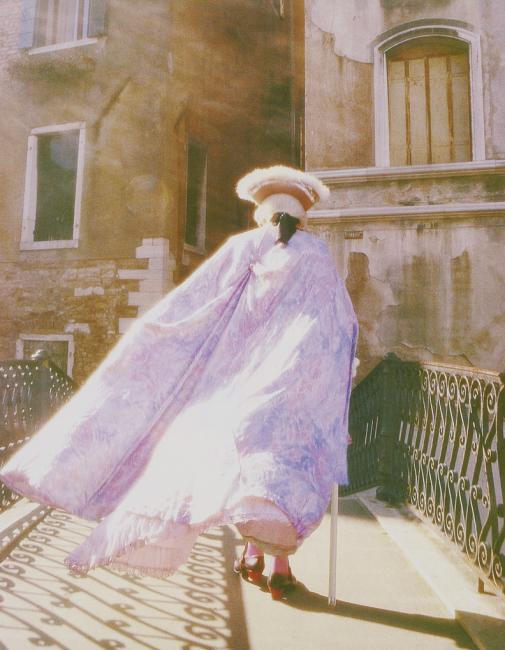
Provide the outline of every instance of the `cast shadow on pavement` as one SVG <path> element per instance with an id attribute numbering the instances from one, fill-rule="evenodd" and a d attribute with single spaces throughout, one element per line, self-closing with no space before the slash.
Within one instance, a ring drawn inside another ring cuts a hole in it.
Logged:
<path id="1" fill-rule="evenodd" d="M 199 538 L 187 563 L 172 577 L 165 579 L 146 577 L 138 578 L 103 569 L 90 572 L 85 578 L 70 574 L 62 562 L 65 555 L 88 535 L 94 525 L 60 511 L 53 511 L 23 538 L 0 563 L 0 648 L 7 650 L 23 650 L 35 647 L 55 647 L 66 650 L 97 648 L 138 650 L 144 648 L 164 650 L 171 648 L 198 650 L 209 650 L 231 648 L 249 649 L 239 580 L 229 579 L 229 568 L 235 556 L 235 538 L 229 528 L 214 529 Z"/>
<path id="2" fill-rule="evenodd" d="M 296 587 L 283 602 L 288 606 L 296 609 L 326 614 L 332 616 L 340 616 L 368 622 L 436 636 L 454 640 L 458 647 L 472 650 L 476 647 L 455 620 L 448 618 L 441 618 L 378 608 L 345 601 L 338 600 L 334 607 L 329 606 L 327 597 L 317 593 L 309 591 L 303 583 L 298 581 Z"/>

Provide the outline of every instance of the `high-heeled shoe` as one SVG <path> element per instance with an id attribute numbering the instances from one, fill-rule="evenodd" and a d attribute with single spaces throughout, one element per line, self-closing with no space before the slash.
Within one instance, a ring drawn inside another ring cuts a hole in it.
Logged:
<path id="1" fill-rule="evenodd" d="M 264 556 L 245 556 L 245 548 L 240 559 L 235 560 L 233 568 L 236 573 L 241 574 L 244 579 L 254 583 L 260 583 L 265 566 Z"/>
<path id="2" fill-rule="evenodd" d="M 294 589 L 296 585 L 296 578 L 292 575 L 291 568 L 288 569 L 288 574 L 275 573 L 271 573 L 267 581 L 267 585 L 273 600 L 279 600 L 288 592 Z"/>

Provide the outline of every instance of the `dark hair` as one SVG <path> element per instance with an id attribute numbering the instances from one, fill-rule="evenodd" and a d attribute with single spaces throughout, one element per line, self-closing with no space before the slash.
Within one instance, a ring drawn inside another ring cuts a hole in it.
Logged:
<path id="1" fill-rule="evenodd" d="M 271 220 L 274 225 L 279 225 L 279 236 L 276 243 L 282 243 L 287 244 L 290 239 L 296 231 L 299 220 L 298 218 L 292 216 L 285 212 L 278 212 L 273 215 Z"/>

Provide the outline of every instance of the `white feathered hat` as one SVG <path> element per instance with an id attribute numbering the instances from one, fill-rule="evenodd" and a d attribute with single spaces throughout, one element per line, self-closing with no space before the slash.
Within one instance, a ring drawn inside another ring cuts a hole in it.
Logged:
<path id="1" fill-rule="evenodd" d="M 329 196 L 329 189 L 316 177 L 300 170 L 280 165 L 256 169 L 246 175 L 237 183 L 236 192 L 240 198 L 255 203 L 257 207 L 254 214 L 254 219 L 260 226 L 269 221 L 275 212 L 286 212 L 295 217 L 299 218 L 304 226 L 307 221 L 307 211 L 319 201 L 324 200 Z"/>

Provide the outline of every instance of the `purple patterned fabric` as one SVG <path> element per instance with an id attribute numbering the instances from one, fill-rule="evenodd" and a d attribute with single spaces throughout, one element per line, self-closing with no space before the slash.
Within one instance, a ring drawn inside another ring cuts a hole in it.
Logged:
<path id="1" fill-rule="evenodd" d="M 291 553 L 319 523 L 327 507 L 333 482 L 346 483 L 347 418 L 357 326 L 353 308 L 325 244 L 307 232 L 297 231 L 287 246 L 276 245 L 277 228 L 269 225 L 231 237 L 208 261 L 134 324 L 80 391 L 5 466 L 0 475 L 5 484 L 26 496 L 90 519 L 101 520 L 88 539 L 69 556 L 68 565 L 83 572 L 96 565 L 110 564 L 146 573 L 172 573 L 185 559 L 197 535 L 211 525 L 235 523 L 256 540 Z"/>

